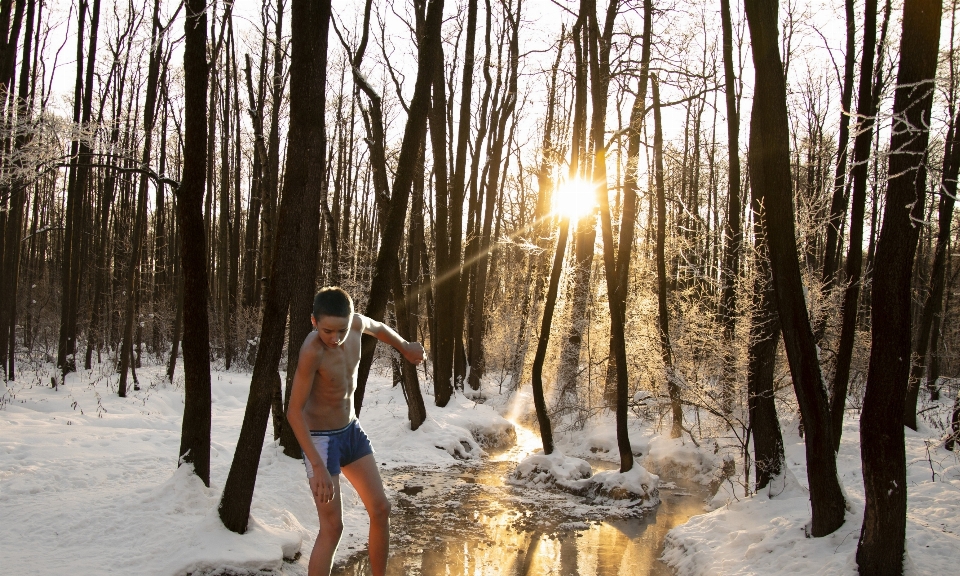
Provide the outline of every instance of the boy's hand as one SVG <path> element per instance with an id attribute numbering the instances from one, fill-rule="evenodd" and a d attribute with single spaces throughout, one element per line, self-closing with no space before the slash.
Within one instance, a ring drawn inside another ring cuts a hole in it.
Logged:
<path id="1" fill-rule="evenodd" d="M 315 499 L 322 503 L 326 503 L 333 500 L 335 487 L 329 472 L 326 470 L 326 466 L 322 464 L 319 465 L 313 464 L 313 475 L 310 479 L 310 487 Z"/>
<path id="2" fill-rule="evenodd" d="M 403 356 L 411 363 L 415 365 L 419 365 L 424 361 L 425 351 L 422 345 L 418 342 L 406 342 L 400 351 Z"/>

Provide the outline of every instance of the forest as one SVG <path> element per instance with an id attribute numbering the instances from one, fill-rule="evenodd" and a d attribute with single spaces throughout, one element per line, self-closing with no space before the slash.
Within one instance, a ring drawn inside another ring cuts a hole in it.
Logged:
<path id="1" fill-rule="evenodd" d="M 354 404 L 356 415 L 381 418 L 383 393 L 402 406 L 403 435 L 427 434 L 463 400 L 499 409 L 522 403 L 511 422 L 531 429 L 541 458 L 557 454 L 551 485 L 570 487 L 561 459 L 577 455 L 571 443 L 602 429 L 612 477 L 664 472 L 637 443 L 672 442 L 710 461 L 712 487 L 741 504 L 795 484 L 801 487 L 803 535 L 834 550 L 847 536 L 844 570 L 864 575 L 924 573 L 910 547 L 916 471 L 945 491 L 929 498 L 955 501 L 960 484 L 960 343 L 957 178 L 960 171 L 960 61 L 956 3 L 939 0 L 670 1 L 638 0 L 263 0 L 0 0 L 0 363 L 3 367 L 0 433 L 12 448 L 29 442 L 11 420 L 36 393 L 65 395 L 78 386 L 66 413 L 116 417 L 113 401 L 148 412 L 162 389 L 177 429 L 165 431 L 166 477 L 183 466 L 210 491 L 211 512 L 231 534 L 262 530 L 257 504 L 269 449 L 300 463 L 301 448 L 285 416 L 301 344 L 309 336 L 314 293 L 322 286 L 341 286 L 353 296 L 356 311 L 425 346 L 428 358 L 418 368 L 364 334 Z M 245 377 L 229 432 L 218 441 L 221 378 Z M 669 559 L 684 543 L 671 531 L 664 557 L 678 574 L 722 573 L 733 569 Z M 951 567 L 959 524 L 941 524 L 942 507 L 923 519 L 951 536 L 953 551 L 930 552 Z M 456 460 L 485 443 L 467 436 L 446 449 Z M 21 470 L 0 458 L 0 485 Z"/>

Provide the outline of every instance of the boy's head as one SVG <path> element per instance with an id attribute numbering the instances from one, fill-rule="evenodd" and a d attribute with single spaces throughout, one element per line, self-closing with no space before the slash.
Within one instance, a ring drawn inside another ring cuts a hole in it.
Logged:
<path id="1" fill-rule="evenodd" d="M 313 310 L 313 316 L 316 321 L 320 321 L 325 316 L 331 316 L 348 319 L 352 317 L 354 310 L 352 299 L 346 291 L 339 287 L 332 286 L 328 286 L 321 289 L 316 295 L 314 299 Z"/>
<path id="2" fill-rule="evenodd" d="M 346 339 L 353 313 L 353 303 L 349 295 L 339 287 L 325 287 L 318 292 L 314 300 L 312 322 L 318 333 L 320 339 L 325 346 L 333 348 L 341 345 Z"/>

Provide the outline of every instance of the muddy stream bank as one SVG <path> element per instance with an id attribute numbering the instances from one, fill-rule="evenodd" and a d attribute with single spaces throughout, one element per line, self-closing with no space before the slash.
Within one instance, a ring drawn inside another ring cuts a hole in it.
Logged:
<path id="1" fill-rule="evenodd" d="M 666 532 L 702 511 L 711 489 L 691 481 L 661 477 L 659 506 L 647 509 L 613 507 L 555 490 L 534 489 L 507 484 L 504 479 L 526 452 L 522 436 L 518 446 L 492 455 L 479 463 L 464 463 L 445 470 L 398 468 L 383 471 L 385 486 L 395 495 L 391 524 L 391 554 L 388 566 L 389 576 L 510 576 L 533 575 L 585 576 L 667 576 L 674 572 L 660 561 Z M 338 576 L 357 576 L 370 574 L 365 553 L 356 553 L 345 563 L 339 563 L 333 573 Z M 614 463 L 591 460 L 594 472 L 617 467 Z"/>

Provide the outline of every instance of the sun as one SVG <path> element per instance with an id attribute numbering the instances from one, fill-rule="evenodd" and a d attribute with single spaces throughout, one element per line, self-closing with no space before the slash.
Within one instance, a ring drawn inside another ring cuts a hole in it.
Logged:
<path id="1" fill-rule="evenodd" d="M 577 178 L 561 183 L 553 194 L 552 212 L 556 215 L 576 220 L 591 213 L 596 208 L 596 200 L 595 185 L 591 182 Z"/>

